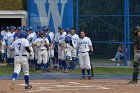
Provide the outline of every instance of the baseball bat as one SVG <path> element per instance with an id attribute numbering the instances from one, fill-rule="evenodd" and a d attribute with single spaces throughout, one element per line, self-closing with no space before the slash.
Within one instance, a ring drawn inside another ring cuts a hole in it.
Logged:
<path id="1" fill-rule="evenodd" d="M 91 65 L 91 77 L 94 77 L 94 68 L 92 62 Z M 92 61 L 92 54 L 90 54 L 89 57 L 90 57 L 90 61 Z"/>
<path id="2" fill-rule="evenodd" d="M 92 63 L 91 64 L 91 76 L 94 77 L 94 69 Z"/>

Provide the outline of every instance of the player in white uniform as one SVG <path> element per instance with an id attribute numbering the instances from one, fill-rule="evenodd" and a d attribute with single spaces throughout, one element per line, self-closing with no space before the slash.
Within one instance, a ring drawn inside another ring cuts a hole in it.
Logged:
<path id="1" fill-rule="evenodd" d="M 56 41 L 57 43 L 58 41 L 58 53 L 59 65 L 59 69 L 63 69 L 65 61 L 65 40 L 66 32 L 64 32 L 64 30 L 62 26 L 60 26 L 58 27 L 59 33 L 57 34 Z"/>
<path id="2" fill-rule="evenodd" d="M 44 26 L 43 29 L 46 35 L 45 37 L 48 38 L 49 42 L 48 56 L 48 65 L 49 66 L 50 66 L 50 65 L 51 60 L 54 64 L 54 42 L 53 44 L 54 40 L 54 33 L 50 31 L 49 27 L 48 26 Z M 48 66 L 48 68 L 48 70 L 46 71 L 50 72 L 49 68 Z"/>
<path id="3" fill-rule="evenodd" d="M 70 35 L 70 29 L 68 27 L 66 30 L 65 43 L 65 60 L 64 69 L 64 73 L 67 73 L 68 72 L 68 68 L 70 68 L 70 63 L 72 60 L 71 53 L 71 49 L 73 45 L 72 44 L 72 39 Z"/>
<path id="4" fill-rule="evenodd" d="M 34 53 L 34 51 L 32 45 L 33 41 L 31 40 L 36 37 L 34 36 L 36 35 L 32 34 L 32 27 L 28 27 L 26 30 L 26 31 L 28 34 L 27 41 L 28 39 L 29 43 L 30 47 L 29 47 L 31 51 L 31 56 L 29 56 L 29 59 L 30 63 L 29 61 L 30 65 L 29 63 L 30 67 L 35 67 Z"/>
<path id="5" fill-rule="evenodd" d="M 33 45 L 33 43 L 39 36 L 39 30 L 34 30 L 36 31 L 32 33 L 26 38 L 29 40 L 30 46 L 32 44 Z M 32 45 L 34 52 L 34 56 L 33 55 L 32 58 L 34 57 L 34 58 L 35 69 L 37 67 L 37 63 L 38 55 L 38 51 L 36 46 L 33 46 Z"/>
<path id="6" fill-rule="evenodd" d="M 77 54 L 77 45 L 79 37 L 76 33 L 75 35 L 76 31 L 74 28 L 71 28 L 70 32 L 71 30 L 70 34 L 72 41 L 72 46 L 73 44 L 72 48 L 71 46 L 69 50 L 71 54 L 72 60 L 70 63 L 70 69 L 72 69 L 72 71 L 75 67 Z"/>
<path id="7" fill-rule="evenodd" d="M 93 52 L 92 43 L 90 39 L 91 38 L 86 37 L 86 32 L 85 31 L 81 31 L 80 34 L 80 39 L 78 41 L 78 49 L 79 61 L 82 73 L 83 77 L 82 75 L 82 79 L 86 79 L 85 74 L 85 69 L 87 69 L 88 77 L 88 79 L 91 79 L 90 73 L 91 67 L 89 54 L 89 50 L 91 52 Z"/>
<path id="8" fill-rule="evenodd" d="M 36 46 L 38 50 L 38 61 L 37 62 L 38 70 L 41 70 L 41 66 L 43 62 L 43 67 L 42 67 L 44 72 L 45 71 L 46 71 L 48 66 L 47 62 L 48 64 L 48 51 L 47 50 L 49 46 L 49 40 L 46 38 L 43 30 L 40 30 L 39 34 L 39 38 L 36 39 L 33 44 L 35 45 L 33 46 Z"/>
<path id="9" fill-rule="evenodd" d="M 3 52 L 2 56 L 4 61 L 6 61 L 6 57 L 7 59 L 6 55 L 7 51 L 5 45 L 7 44 L 5 42 L 7 33 L 8 33 L 10 28 L 7 26 L 5 31 L 4 29 L 1 33 L 2 37 L 3 35 L 3 40 L 2 41 L 4 46 L 1 46 L 5 49 L 1 51 L 3 51 Z"/>
<path id="10" fill-rule="evenodd" d="M 3 29 L 1 32 L 1 35 L 4 37 L 6 36 L 7 32 L 7 31 Z M 3 38 L 3 39 L 4 39 L 4 38 Z"/>
<path id="11" fill-rule="evenodd" d="M 5 38 L 7 50 L 7 57 L 8 65 L 13 65 L 14 61 L 14 51 L 10 49 L 10 47 L 14 41 L 14 36 L 16 28 L 13 26 L 11 26 L 10 29 L 11 30 L 7 33 Z"/>
<path id="12" fill-rule="evenodd" d="M 5 41 L 3 40 L 3 36 L 0 36 L 0 53 L 1 57 L 0 61 L 2 62 L 3 61 L 4 63 L 5 59 L 5 54 L 4 56 L 5 50 Z"/>
<path id="13" fill-rule="evenodd" d="M 21 70 L 22 69 L 24 73 L 25 85 L 25 89 L 31 89 L 32 87 L 29 83 L 29 65 L 27 55 L 27 51 L 30 55 L 31 52 L 29 48 L 29 41 L 26 39 L 25 38 L 27 37 L 27 33 L 24 31 L 25 32 L 21 32 L 20 37 L 22 38 L 20 38 L 13 42 L 13 43 L 10 47 L 10 48 L 15 50 L 14 53 L 14 57 L 15 55 L 14 60 L 14 71 L 12 77 L 11 90 L 14 91 L 15 87 L 15 83 L 16 79 L 19 74 Z"/>

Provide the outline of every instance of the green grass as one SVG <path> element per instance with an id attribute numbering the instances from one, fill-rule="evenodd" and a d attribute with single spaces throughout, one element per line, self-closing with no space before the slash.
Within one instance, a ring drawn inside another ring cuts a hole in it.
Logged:
<path id="1" fill-rule="evenodd" d="M 95 74 L 110 75 L 132 75 L 132 73 L 133 69 L 131 68 L 116 68 L 112 67 L 114 68 L 108 67 L 96 67 L 94 68 L 94 72 Z M 4 66 L 0 66 L 0 76 L 11 75 L 13 72 L 13 68 L 11 67 Z M 71 72 L 69 73 L 72 74 L 81 74 L 81 70 L 79 69 L 77 69 Z M 33 75 L 38 75 L 41 73 L 34 71 L 36 70 L 30 69 L 30 74 Z M 22 76 L 23 74 L 23 72 L 21 71 Z"/>
<path id="2" fill-rule="evenodd" d="M 1 66 L 0 67 L 0 76 L 11 75 L 12 75 L 13 71 L 13 67 Z M 39 73 L 32 69 L 30 69 L 30 74 L 39 74 Z M 23 74 L 22 70 L 20 74 L 22 74 L 23 76 Z"/>
<path id="3" fill-rule="evenodd" d="M 131 68 L 117 68 L 103 67 L 95 67 L 94 70 L 95 75 L 96 74 L 109 75 L 131 75 L 133 71 L 133 69 Z M 73 74 L 81 74 L 81 70 L 79 69 L 76 70 L 71 72 Z"/>

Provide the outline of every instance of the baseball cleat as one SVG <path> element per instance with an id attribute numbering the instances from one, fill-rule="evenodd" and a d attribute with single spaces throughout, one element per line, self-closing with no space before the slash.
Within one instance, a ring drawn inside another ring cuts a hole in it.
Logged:
<path id="1" fill-rule="evenodd" d="M 65 68 L 64 73 L 68 73 L 68 70 L 66 69 Z"/>
<path id="2" fill-rule="evenodd" d="M 111 59 L 110 60 L 115 62 L 115 58 Z"/>
<path id="3" fill-rule="evenodd" d="M 130 82 L 129 80 L 129 84 L 138 84 L 138 81 L 131 80 Z"/>
<path id="4" fill-rule="evenodd" d="M 86 77 L 84 76 L 82 76 L 81 80 L 86 80 Z"/>
<path id="5" fill-rule="evenodd" d="M 119 62 L 118 64 L 117 62 L 117 66 L 120 66 Z"/>
<path id="6" fill-rule="evenodd" d="M 25 86 L 25 89 L 31 89 L 32 87 L 32 85 L 27 85 L 29 86 Z"/>
<path id="7" fill-rule="evenodd" d="M 63 67 L 59 67 L 59 70 L 63 70 Z"/>
<path id="8" fill-rule="evenodd" d="M 15 81 L 12 81 L 10 89 L 12 90 L 10 91 L 14 91 L 15 89 Z"/>
<path id="9" fill-rule="evenodd" d="M 91 76 L 88 76 L 88 80 L 91 80 L 92 79 Z"/>

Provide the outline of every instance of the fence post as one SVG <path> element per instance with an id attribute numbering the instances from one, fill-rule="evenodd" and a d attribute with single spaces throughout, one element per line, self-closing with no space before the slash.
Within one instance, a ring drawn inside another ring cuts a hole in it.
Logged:
<path id="1" fill-rule="evenodd" d="M 79 21 L 78 23 L 79 19 L 79 0 L 76 0 L 76 34 L 78 34 L 79 30 Z"/>
<path id="2" fill-rule="evenodd" d="M 127 37 L 128 41 L 127 39 L 128 45 L 128 50 L 127 61 L 128 61 L 127 65 L 130 66 L 130 20 L 129 16 L 130 18 L 129 9 L 129 0 L 127 0 L 127 35 L 128 39 Z"/>
<path id="3" fill-rule="evenodd" d="M 126 39 L 127 35 L 127 0 L 124 0 L 124 66 L 126 66 L 127 65 L 126 60 L 126 47 L 127 37 Z"/>

